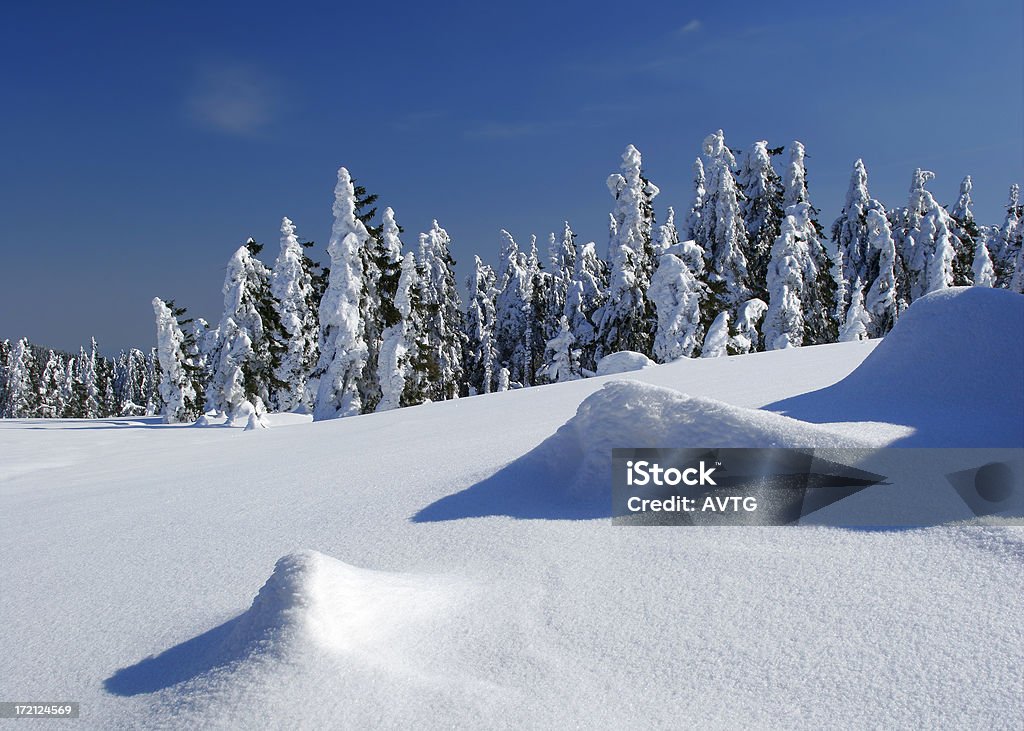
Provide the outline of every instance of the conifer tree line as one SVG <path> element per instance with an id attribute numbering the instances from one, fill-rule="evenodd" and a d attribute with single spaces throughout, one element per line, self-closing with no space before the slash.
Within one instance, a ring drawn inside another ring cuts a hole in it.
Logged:
<path id="1" fill-rule="evenodd" d="M 0 341 L 0 418 L 99 418 L 115 416 L 137 416 L 158 414 L 162 407 L 155 388 L 159 378 L 156 350 L 152 349 L 147 353 L 134 349 L 123 351 L 113 360 L 99 355 L 97 341 L 92 338 L 89 350 L 82 347 L 77 355 L 36 346 L 23 338 L 13 343 L 8 340 Z"/>
<path id="2" fill-rule="evenodd" d="M 149 393 L 122 398 L 125 405 L 162 413 L 168 422 L 205 422 L 209 413 L 261 427 L 267 411 L 302 411 L 322 420 L 590 376 L 605 355 L 632 350 L 661 363 L 683 358 L 712 357 L 884 336 L 914 300 L 944 287 L 974 285 L 1024 291 L 1020 187 L 1012 186 L 1002 223 L 983 226 L 974 221 L 971 177 L 965 177 L 954 205 L 941 206 L 927 188 L 933 173 L 915 169 L 906 205 L 888 207 L 870 195 L 866 165 L 856 160 L 841 214 L 826 230 L 809 193 L 805 148 L 798 140 L 777 148 L 759 140 L 740 153 L 729 147 L 721 130 L 707 136 L 693 165 L 693 196 L 678 213 L 671 205 L 656 219 L 658 188 L 645 174 L 640 152 L 630 144 L 607 184 L 611 198 L 608 246 L 601 252 L 595 242 L 580 244 L 568 222 L 549 235 L 542 255 L 536 235 L 521 243 L 503 229 L 497 268 L 475 256 L 465 306 L 456 283 L 448 233 L 436 221 L 411 244 L 390 207 L 377 214 L 376 200 L 342 168 L 338 172 L 327 266 L 321 267 L 308 253 L 314 244 L 300 241 L 292 221 L 283 218 L 278 255 L 270 267 L 259 259 L 263 246 L 250 238 L 229 260 L 223 287 L 224 311 L 217 325 L 188 317 L 184 309 L 156 298 L 157 349 L 145 359 Z M 11 357 L 4 354 L 4 374 L 21 373 Z M 5 394 L 17 379 L 5 374 Z"/>

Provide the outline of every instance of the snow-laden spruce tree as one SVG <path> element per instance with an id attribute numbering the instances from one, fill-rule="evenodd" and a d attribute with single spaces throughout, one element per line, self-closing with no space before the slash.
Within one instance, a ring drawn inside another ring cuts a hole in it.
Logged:
<path id="1" fill-rule="evenodd" d="M 767 298 L 766 281 L 772 246 L 780 231 L 783 215 L 783 188 L 781 179 L 771 164 L 771 153 L 765 140 L 755 142 L 743 157 L 741 166 L 736 179 L 743 196 L 740 208 L 747 232 L 747 246 L 743 254 L 747 260 L 749 281 L 752 290 L 758 297 Z"/>
<path id="2" fill-rule="evenodd" d="M 953 264 L 953 286 L 968 286 L 974 283 L 973 270 L 973 264 L 976 253 L 976 242 L 979 231 L 973 212 L 973 203 L 971 195 L 973 184 L 971 176 L 967 175 L 961 181 L 958 198 L 950 213 L 953 223 L 954 244 L 956 248 Z"/>
<path id="3" fill-rule="evenodd" d="M 97 343 L 93 337 L 90 343 L 90 349 L 87 353 L 84 348 L 80 348 L 77 370 L 80 381 L 80 391 L 79 398 L 82 405 L 81 418 L 95 419 L 99 418 L 101 410 L 100 393 L 97 375 Z"/>
<path id="4" fill-rule="evenodd" d="M 211 388 L 216 395 L 215 409 L 227 415 L 227 424 L 234 424 L 239 418 L 248 420 L 251 414 L 257 414 L 257 418 L 262 416 L 261 412 L 264 402 L 250 385 L 251 364 L 254 357 L 253 343 L 246 329 L 238 326 L 232 318 L 228 317 L 220 326 L 221 336 L 221 346 L 218 352 L 218 362 Z"/>
<path id="5" fill-rule="evenodd" d="M 281 225 L 280 249 L 271 273 L 271 292 L 280 325 L 284 348 L 275 376 L 279 385 L 270 396 L 271 408 L 280 411 L 302 410 L 308 413 L 312 411 L 314 393 L 310 385 L 310 378 L 318 357 L 317 343 L 319 335 L 316 292 L 313 286 L 313 273 L 303 247 L 297 238 L 295 226 L 289 218 L 283 217 Z"/>
<path id="6" fill-rule="evenodd" d="M 1009 288 L 1016 272 L 1020 271 L 1017 264 L 1022 246 L 1022 236 L 1024 236 L 1024 207 L 1020 202 L 1020 189 L 1018 184 L 1013 184 L 1010 189 L 1005 218 L 996 235 L 990 242 L 989 249 L 995 271 L 997 287 Z"/>
<path id="7" fill-rule="evenodd" d="M 675 221 L 675 209 L 670 205 L 668 208 L 665 222 L 655 227 L 653 246 L 656 264 L 662 255 L 680 242 L 678 231 Z"/>
<path id="8" fill-rule="evenodd" d="M 318 389 L 314 407 L 314 420 L 323 420 L 360 414 L 363 406 L 359 387 L 368 358 L 368 348 L 364 338 L 365 326 L 360 308 L 363 286 L 363 269 L 361 251 L 370 236 L 364 223 L 356 217 L 356 197 L 351 175 L 343 166 L 338 172 L 333 208 L 334 220 L 328 250 L 331 260 L 329 280 L 319 308 L 320 333 L 319 344 L 320 358 L 314 375 L 318 380 Z"/>
<path id="9" fill-rule="evenodd" d="M 817 344 L 836 341 L 840 324 L 845 320 L 845 306 L 848 296 L 845 290 L 844 267 L 841 250 L 836 242 L 825 237 L 823 228 L 817 218 L 819 211 L 811 204 L 807 183 L 806 154 L 804 144 L 794 140 L 789 147 L 790 155 L 783 178 L 785 214 L 789 215 L 791 206 L 807 203 L 806 215 L 800 218 L 810 227 L 807 233 L 809 249 L 815 272 L 805 271 L 804 277 L 806 285 L 810 287 L 809 294 L 805 301 L 804 315 L 807 339 L 804 344 Z"/>
<path id="10" fill-rule="evenodd" d="M 606 184 L 616 203 L 611 215 L 612 235 L 609 244 L 610 273 L 607 296 L 597 319 L 597 360 L 613 352 L 629 350 L 651 355 L 657 316 L 645 293 L 649 286 L 655 263 L 652 236 L 654 218 L 652 202 L 660 190 L 643 175 L 641 153 L 632 145 L 628 145 L 622 157 L 620 172 L 610 175 Z"/>
<path id="11" fill-rule="evenodd" d="M 744 354 L 762 350 L 761 323 L 769 305 L 764 300 L 754 297 L 740 306 L 736 322 L 732 324 L 734 333 L 729 340 L 729 350 L 731 354 Z"/>
<path id="12" fill-rule="evenodd" d="M 767 351 L 802 346 L 805 341 L 804 299 L 806 286 L 805 274 L 814 270 L 807 234 L 807 203 L 801 203 L 790 208 L 782 224 L 781 231 L 773 246 L 771 262 L 768 271 L 769 306 L 762 327 L 764 343 Z"/>
<path id="13" fill-rule="evenodd" d="M 420 247 L 419 264 L 421 271 L 421 294 L 424 305 L 423 340 L 426 358 L 437 370 L 437 377 L 429 382 L 427 398 L 434 401 L 458 398 L 464 381 L 462 358 L 464 335 L 463 309 L 454 274 L 455 261 L 450 252 L 450 236 L 435 220 L 428 232 L 420 235 Z"/>
<path id="14" fill-rule="evenodd" d="M 662 364 L 684 357 L 694 357 L 699 353 L 705 334 L 702 319 L 702 306 L 706 297 L 706 289 L 699 279 L 703 274 L 703 252 L 694 241 L 687 241 L 667 248 L 660 258 L 658 266 L 653 275 L 647 296 L 656 309 L 658 321 L 653 351 L 656 360 Z"/>
<path id="15" fill-rule="evenodd" d="M 899 215 L 900 227 L 897 247 L 906 266 L 910 290 L 908 299 L 912 302 L 928 293 L 951 286 L 954 281 L 953 264 L 956 250 L 959 246 L 954 233 L 955 225 L 948 212 L 938 204 L 925 185 L 936 176 L 930 171 L 916 169 L 912 179 L 909 204 Z"/>
<path id="16" fill-rule="evenodd" d="M 596 368 L 597 330 L 595 320 L 602 307 L 607 289 L 608 275 L 607 264 L 598 256 L 595 242 L 589 242 L 580 248 L 576 262 L 575 272 L 566 294 L 566 303 L 563 312 L 567 319 L 574 338 L 575 345 L 580 351 L 581 366 L 585 369 L 592 371 Z"/>
<path id="17" fill-rule="evenodd" d="M 146 408 L 151 395 L 152 386 L 149 380 L 150 374 L 145 354 L 140 350 L 133 348 L 128 352 L 123 354 L 123 358 L 119 359 L 118 369 L 119 397 L 119 408 L 122 415 L 138 416 L 147 414 Z"/>
<path id="18" fill-rule="evenodd" d="M 703 166 L 706 174 L 705 193 L 698 226 L 694 233 L 694 240 L 704 251 L 708 260 L 707 284 L 710 290 L 710 301 L 704 312 L 705 323 L 723 311 L 729 312 L 728 320 L 735 321 L 740 306 L 752 296 L 745 253 L 748 247 L 746 228 L 740 208 L 742 197 L 734 176 L 736 165 L 734 156 L 725 143 L 723 131 L 719 130 L 705 138 L 703 145 Z"/>
<path id="19" fill-rule="evenodd" d="M 544 363 L 537 373 L 537 380 L 542 383 L 551 382 L 562 382 L 576 380 L 582 377 L 579 359 L 579 350 L 574 348 L 574 339 L 566 317 L 562 316 L 560 320 L 558 333 L 546 343 Z"/>
<path id="20" fill-rule="evenodd" d="M 566 313 L 566 301 L 575 276 L 577 256 L 576 235 L 571 228 L 568 221 L 565 221 L 561 236 L 551 233 L 549 237 L 549 253 L 550 275 L 548 286 L 547 300 L 544 306 L 545 323 L 544 331 L 548 340 L 560 330 L 560 318 Z"/>
<path id="21" fill-rule="evenodd" d="M 554 276 L 543 268 L 536 244 L 536 236 L 531 236 L 530 252 L 527 258 L 527 267 L 530 279 L 530 297 L 528 317 L 529 326 L 528 341 L 529 365 L 526 374 L 528 380 L 525 385 L 536 385 L 536 375 L 544 364 L 546 342 L 557 333 L 559 313 L 550 313 L 549 307 L 553 298 Z"/>
<path id="22" fill-rule="evenodd" d="M 839 342 L 848 342 L 868 339 L 868 329 L 871 319 L 864 307 L 863 285 L 859 278 L 851 286 L 851 302 L 846 315 L 846 319 L 840 332 Z"/>
<path id="23" fill-rule="evenodd" d="M 500 365 L 508 369 L 510 381 L 523 385 L 529 381 L 526 371 L 529 359 L 528 342 L 530 327 L 529 321 L 532 283 L 526 255 L 519 248 L 513 237 L 507 231 L 502 230 L 502 250 L 501 259 L 504 267 L 500 281 L 499 292 L 496 298 L 496 314 L 495 341 Z"/>
<path id="24" fill-rule="evenodd" d="M 878 275 L 878 252 L 870 246 L 867 222 L 867 212 L 874 204 L 869 194 L 867 173 L 862 159 L 857 159 L 854 165 L 843 209 L 832 225 L 832 241 L 841 255 L 843 283 L 852 283 L 859 279 L 864 283 L 871 283 Z M 852 291 L 848 289 L 844 292 L 843 311 L 850 304 Z"/>
<path id="25" fill-rule="evenodd" d="M 395 291 L 393 301 L 395 319 L 384 329 L 378 364 L 378 378 L 381 390 L 381 399 L 375 410 L 381 411 L 422 403 L 426 397 L 426 392 L 429 382 L 423 372 L 417 379 L 417 365 L 423 362 L 421 351 L 423 314 L 419 302 L 420 286 L 419 273 L 414 253 L 408 251 L 401 260 L 399 277 Z"/>
<path id="26" fill-rule="evenodd" d="M 728 346 L 730 341 L 729 326 L 729 311 L 721 311 L 708 329 L 701 351 L 701 358 L 721 357 L 728 355 Z"/>
<path id="27" fill-rule="evenodd" d="M 62 357 L 50 349 L 41 377 L 38 389 L 39 394 L 36 415 L 40 418 L 58 418 L 64 415 L 65 408 L 62 390 L 65 364 Z"/>
<path id="28" fill-rule="evenodd" d="M 470 298 L 466 320 L 466 346 L 465 363 L 466 377 L 471 394 L 490 393 L 494 388 L 498 359 L 495 330 L 496 326 L 496 300 L 498 293 L 496 285 L 496 276 L 492 268 L 476 256 L 474 260 L 474 270 L 467 282 Z"/>
<path id="29" fill-rule="evenodd" d="M 32 373 L 34 358 L 31 345 L 27 338 L 20 338 L 11 350 L 6 371 L 6 396 L 1 415 L 5 418 L 29 418 L 35 414 L 38 404 L 38 393 L 34 387 Z"/>
<path id="30" fill-rule="evenodd" d="M 978 228 L 975 245 L 975 251 L 972 263 L 972 279 L 975 286 L 994 287 L 996 282 L 995 269 L 988 248 L 989 243 L 994 236 L 993 227 L 983 226 Z"/>
<path id="31" fill-rule="evenodd" d="M 8 384 L 11 363 L 12 345 L 8 339 L 4 339 L 0 341 L 0 418 L 6 418 L 6 408 L 9 385 Z"/>
<path id="32" fill-rule="evenodd" d="M 706 175 L 701 157 L 696 157 L 693 166 L 693 181 L 694 189 L 693 200 L 681 227 L 681 235 L 684 240 L 696 240 L 701 234 L 701 217 L 706 195 Z"/>
<path id="33" fill-rule="evenodd" d="M 890 331 L 898 318 L 909 304 L 906 298 L 906 279 L 901 258 L 896 248 L 890 223 L 882 206 L 868 208 L 865 219 L 868 235 L 868 243 L 874 255 L 878 257 L 878 272 L 871 284 L 865 300 L 865 309 L 870 319 L 868 326 L 868 336 L 873 338 L 882 337 Z"/>
<path id="34" fill-rule="evenodd" d="M 158 390 L 162 406 L 161 413 L 166 423 L 180 423 L 194 421 L 201 413 L 200 400 L 187 371 L 186 356 L 182 348 L 185 338 L 172 309 L 157 296 L 152 302 L 156 319 L 157 339 L 157 354 L 160 369 Z"/>
<path id="35" fill-rule="evenodd" d="M 222 288 L 224 307 L 218 331 L 218 340 L 210 382 L 206 389 L 207 398 L 206 409 L 226 414 L 231 421 L 242 415 L 247 416 L 258 399 L 264 404 L 274 403 L 270 396 L 282 386 L 276 375 L 285 347 L 281 340 L 280 322 L 270 287 L 270 271 L 255 257 L 262 247 L 251 238 L 235 251 L 228 263 Z M 190 366 L 196 367 L 197 344 L 192 339 L 183 347 Z M 241 369 L 241 382 L 245 397 L 239 400 L 235 391 L 235 368 Z M 249 353 L 243 357 L 241 353 L 245 350 L 239 344 L 239 333 L 244 334 L 249 344 Z M 183 328 L 187 339 L 191 333 Z"/>

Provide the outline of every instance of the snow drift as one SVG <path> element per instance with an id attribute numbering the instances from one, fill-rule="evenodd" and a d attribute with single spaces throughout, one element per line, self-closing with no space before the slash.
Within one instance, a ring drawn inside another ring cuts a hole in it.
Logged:
<path id="1" fill-rule="evenodd" d="M 596 376 L 602 376 L 641 370 L 657 364 L 642 353 L 631 351 L 619 351 L 603 357 L 596 365 Z"/>
<path id="2" fill-rule="evenodd" d="M 543 443 L 490 478 L 458 494 L 441 499 L 414 516 L 417 522 L 499 514 L 523 518 L 594 518 L 610 516 L 610 481 L 612 448 L 659 447 L 846 447 L 867 446 L 842 434 L 776 414 L 729 404 L 635 381 L 612 381 L 582 402 L 574 416 Z"/>
<path id="3" fill-rule="evenodd" d="M 336 652 L 367 652 L 387 638 L 388 629 L 444 609 L 452 596 L 443 583 L 405 574 L 375 571 L 354 566 L 317 552 L 307 550 L 286 555 L 277 561 L 273 574 L 259 591 L 250 608 L 239 620 L 229 640 L 228 649 L 234 651 L 259 649 L 277 652 L 286 651 L 298 645 L 313 645 Z"/>
<path id="4" fill-rule="evenodd" d="M 397 631 L 407 631 L 420 621 L 446 612 L 457 592 L 452 583 L 441 577 L 430 577 L 363 569 L 310 550 L 288 554 L 277 561 L 272 575 L 260 589 L 249 609 L 238 617 L 195 638 L 119 671 L 105 683 L 108 690 L 119 695 L 135 695 L 159 690 L 190 681 L 208 685 L 212 679 L 245 666 L 285 662 L 301 666 L 322 653 L 356 659 L 363 665 L 379 663 L 389 655 L 388 640 Z"/>
<path id="5" fill-rule="evenodd" d="M 1024 371 L 1024 296 L 1000 289 L 972 287 L 942 290 L 917 299 L 878 346 L 848 377 L 833 386 L 771 404 L 767 408 L 809 422 L 866 421 L 911 425 L 916 432 L 896 443 L 900 446 L 1024 447 L 1024 390 L 1020 386 Z"/>

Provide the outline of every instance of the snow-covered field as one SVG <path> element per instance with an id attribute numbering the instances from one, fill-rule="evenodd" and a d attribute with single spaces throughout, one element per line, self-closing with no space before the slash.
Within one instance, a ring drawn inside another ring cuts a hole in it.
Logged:
<path id="1" fill-rule="evenodd" d="M 0 422 L 0 700 L 80 701 L 82 720 L 61 722 L 89 728 L 642 727 L 872 727 L 1022 728 L 1024 720 L 1024 529 L 998 525 L 867 531 L 830 528 L 630 528 L 574 512 L 572 500 L 603 471 L 610 446 L 659 446 L 658 438 L 730 445 L 1024 446 L 1023 297 L 979 288 L 935 295 L 915 305 L 886 340 L 687 361 L 627 373 L 314 424 L 298 416 L 275 416 L 272 430 L 164 426 L 147 419 Z"/>

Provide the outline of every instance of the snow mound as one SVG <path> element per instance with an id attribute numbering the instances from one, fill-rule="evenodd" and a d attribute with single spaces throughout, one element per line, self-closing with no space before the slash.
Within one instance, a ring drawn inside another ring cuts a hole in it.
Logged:
<path id="1" fill-rule="evenodd" d="M 630 351 L 621 351 L 604 356 L 596 365 L 596 376 L 603 376 L 640 370 L 657 364 L 641 353 Z"/>
<path id="2" fill-rule="evenodd" d="M 1024 297 L 1006 290 L 978 287 L 961 287 L 934 292 L 916 301 L 896 324 L 892 331 L 845 381 L 851 386 L 885 390 L 889 396 L 918 399 L 940 399 L 950 405 L 984 408 L 1004 406 L 1007 398 L 1013 399 L 1017 414 L 1024 414 L 1024 389 L 1019 388 L 1024 358 Z"/>
<path id="3" fill-rule="evenodd" d="M 612 448 L 632 448 L 824 447 L 859 446 L 847 437 L 786 417 L 758 410 L 734 406 L 710 399 L 691 396 L 671 389 L 630 381 L 614 381 L 582 402 L 575 416 L 536 449 L 532 456 L 560 472 L 577 495 L 599 491 L 603 500 L 609 494 Z"/>
<path id="4" fill-rule="evenodd" d="M 915 426 L 917 433 L 898 442 L 901 446 L 1024 447 L 1024 390 L 1021 386 L 1024 369 L 1024 296 L 1003 290 L 975 286 L 940 290 L 915 301 L 890 332 L 850 376 L 831 387 L 782 401 L 767 407 L 797 418 L 815 422 L 848 421 L 872 421 Z"/>
<path id="5" fill-rule="evenodd" d="M 691 396 L 671 389 L 634 381 L 612 381 L 583 401 L 574 416 L 540 445 L 488 478 L 463 491 L 438 500 L 414 516 L 414 522 L 429 522 L 498 515 L 529 519 L 585 519 L 607 517 L 611 514 L 611 469 L 613 448 L 852 447 L 867 446 L 837 432 L 768 412 L 729 405 L 712 399 Z"/>
<path id="6" fill-rule="evenodd" d="M 339 653 L 369 653 L 383 642 L 393 630 L 444 610 L 452 598 L 452 587 L 426 577 L 359 568 L 314 551 L 307 550 L 289 554 L 278 560 L 273 573 L 257 594 L 249 610 L 239 618 L 227 642 L 226 650 L 229 654 L 258 652 L 285 653 L 296 648 L 312 645 Z"/>

